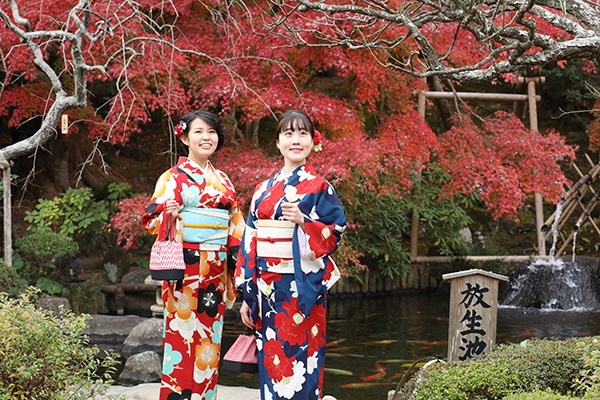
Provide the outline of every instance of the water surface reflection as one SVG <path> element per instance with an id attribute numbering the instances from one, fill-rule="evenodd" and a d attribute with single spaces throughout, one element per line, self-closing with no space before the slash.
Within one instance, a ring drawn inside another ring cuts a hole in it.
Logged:
<path id="1" fill-rule="evenodd" d="M 394 389 L 411 363 L 422 357 L 447 354 L 448 318 L 449 297 L 445 296 L 419 295 L 396 295 L 381 297 L 342 299 L 329 299 L 327 319 L 327 350 L 324 383 L 324 394 L 330 394 L 340 400 L 386 400 L 388 390 Z M 500 307 L 498 311 L 497 342 L 519 342 L 527 338 L 552 338 L 561 339 L 591 335 L 600 335 L 600 312 L 587 310 L 551 311 L 512 307 Z M 219 384 L 231 386 L 244 386 L 258 388 L 258 376 L 231 373 L 222 370 Z M 230 327 L 222 340 L 226 350 L 237 336 Z"/>

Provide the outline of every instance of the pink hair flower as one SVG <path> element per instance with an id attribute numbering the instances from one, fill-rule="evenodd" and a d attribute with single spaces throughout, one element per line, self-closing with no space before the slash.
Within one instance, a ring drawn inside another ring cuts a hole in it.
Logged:
<path id="1" fill-rule="evenodd" d="M 182 137 L 184 133 L 187 128 L 187 125 L 185 121 L 181 120 L 178 125 L 174 127 L 175 135 L 178 137 Z"/>
<path id="2" fill-rule="evenodd" d="M 315 130 L 314 131 L 313 146 L 313 150 L 319 152 L 317 151 L 321 151 L 323 149 L 322 144 L 322 136 L 319 131 Z"/>

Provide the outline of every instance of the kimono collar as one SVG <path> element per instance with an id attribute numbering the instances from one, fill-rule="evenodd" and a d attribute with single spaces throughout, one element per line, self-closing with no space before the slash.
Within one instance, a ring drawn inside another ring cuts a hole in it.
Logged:
<path id="1" fill-rule="evenodd" d="M 305 175 L 309 175 L 316 176 L 316 172 L 312 166 L 308 164 L 305 164 L 298 167 L 286 175 L 285 172 L 285 167 L 281 168 L 281 169 L 276 175 L 274 181 L 276 182 L 284 180 L 288 182 L 292 181 L 297 176 Z"/>
<path id="2" fill-rule="evenodd" d="M 208 174 L 209 171 L 213 171 L 215 169 L 214 168 L 209 160 L 207 160 L 207 164 L 205 168 L 203 168 L 198 164 L 196 162 L 189 158 L 181 156 L 178 161 L 177 166 L 178 167 L 182 167 L 191 170 L 196 170 L 201 171 L 204 175 Z"/>
<path id="3" fill-rule="evenodd" d="M 204 174 L 206 175 L 209 171 L 209 169 L 212 169 L 212 166 L 209 160 L 207 160 L 206 166 L 207 167 L 203 168 L 201 166 L 191 159 L 188 158 L 189 162 L 191 168 L 195 168 L 200 170 Z"/>
<path id="4" fill-rule="evenodd" d="M 186 157 L 180 157 L 180 158 L 176 167 L 180 170 L 186 173 L 190 178 L 199 183 L 204 182 L 210 175 L 214 175 L 214 168 L 209 160 L 205 168 L 200 167 L 197 163 L 190 159 Z"/>

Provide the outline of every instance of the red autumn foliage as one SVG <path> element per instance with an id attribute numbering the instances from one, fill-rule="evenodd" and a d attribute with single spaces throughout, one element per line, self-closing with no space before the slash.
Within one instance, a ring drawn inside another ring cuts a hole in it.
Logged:
<path id="1" fill-rule="evenodd" d="M 208 108 L 242 125 L 271 118 L 294 107 L 307 111 L 324 135 L 323 151 L 311 155 L 308 161 L 352 203 L 363 186 L 379 193 L 409 193 L 412 174 L 437 162 L 453 178 L 445 189 L 448 196 L 477 191 L 495 217 L 511 217 L 535 191 L 543 194 L 547 201 L 556 201 L 566 180 L 557 163 L 573 156 L 573 152 L 555 132 L 544 135 L 527 130 L 514 118 L 502 113 L 487 119 L 481 127 L 467 119 L 449 132 L 436 136 L 414 111 L 413 91 L 426 87 L 424 83 L 385 67 L 397 59 L 402 59 L 419 47 L 409 42 L 390 51 L 351 50 L 343 47 L 324 48 L 292 46 L 283 34 L 286 27 L 265 27 L 279 11 L 271 9 L 272 3 L 259 2 L 226 8 L 216 0 L 201 3 L 192 0 L 140 1 L 140 10 L 132 9 L 132 4 L 100 0 L 91 2 L 90 33 L 99 35 L 103 19 L 114 24 L 112 33 L 95 42 L 83 39 L 83 57 L 88 64 L 103 64 L 130 39 L 132 47 L 111 62 L 106 74 L 91 70 L 87 77 L 91 94 L 87 107 L 69 111 L 73 134 L 81 123 L 87 125 L 91 136 L 119 143 L 127 142 L 130 134 L 144 134 L 142 129 L 156 113 L 175 119 L 191 109 Z M 1 48 L 6 60 L 6 86 L 1 95 L 0 114 L 12 128 L 37 115 L 44 116 L 56 97 L 49 94 L 50 82 L 42 78 L 29 49 L 4 25 L 0 25 Z M 245 142 L 235 147 L 225 147 L 213 157 L 215 165 L 226 172 L 236 186 L 240 205 L 245 211 L 254 187 L 283 166 L 279 157 L 268 157 L 258 144 Z M 21 16 L 28 19 L 35 30 L 72 30 L 75 22 L 68 16 L 74 1 L 54 2 L 52 8 L 38 0 L 32 0 L 20 9 Z M 350 24 L 310 11 L 289 16 L 296 26 L 306 29 L 302 36 L 308 44 L 317 42 L 336 32 L 334 26 L 356 34 Z M 45 57 L 59 73 L 66 91 L 73 88 L 69 41 L 39 40 Z M 120 212 L 111 223 L 127 247 L 134 247 L 138 232 L 131 216 L 145 208 L 143 197 L 120 203 Z M 455 65 L 470 64 L 481 58 L 482 45 L 463 29 L 447 61 Z M 457 25 L 441 24 L 428 32 L 440 52 L 449 51 Z M 360 34 L 369 35 L 383 27 L 381 20 L 363 28 Z M 539 25 L 555 38 L 566 34 L 539 20 Z M 382 31 L 382 38 L 392 40 L 404 31 L 396 28 Z M 360 255 L 346 249 L 343 257 L 357 260 Z M 133 57 L 132 49 L 140 49 L 143 41 L 144 57 Z M 151 31 L 152 23 L 165 25 L 163 30 Z M 383 186 L 380 176 L 390 176 Z M 10 14 L 4 2 L 1 9 Z M 272 28 L 272 36 L 264 36 Z"/>
<path id="2" fill-rule="evenodd" d="M 470 118 L 463 118 L 462 123 L 439 137 L 441 146 L 438 164 L 454 178 L 445 189 L 447 195 L 452 196 L 460 192 L 469 193 L 477 191 L 494 217 L 515 217 L 519 207 L 535 193 L 541 193 L 549 202 L 557 203 L 564 192 L 564 185 L 569 183 L 560 169 L 559 162 L 575 158 L 574 149 L 565 144 L 565 139 L 553 131 L 543 135 L 527 128 L 513 115 L 498 111 L 493 117 L 485 119 L 481 127 L 476 126 Z"/>
<path id="3" fill-rule="evenodd" d="M 116 205 L 117 212 L 112 216 L 106 226 L 109 232 L 117 232 L 117 243 L 128 249 L 135 249 L 137 245 L 137 240 L 148 233 L 142 227 L 141 219 L 142 215 L 150 200 L 149 196 L 137 195 L 132 198 L 128 198 L 121 201 Z"/>

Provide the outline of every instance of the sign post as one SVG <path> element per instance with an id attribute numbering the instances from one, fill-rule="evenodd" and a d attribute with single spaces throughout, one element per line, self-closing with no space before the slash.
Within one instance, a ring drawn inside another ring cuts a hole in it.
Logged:
<path id="1" fill-rule="evenodd" d="M 448 353 L 448 362 L 457 361 L 463 361 L 491 351 L 496 339 L 496 330 L 498 298 L 498 285 L 500 280 L 507 281 L 507 277 L 487 271 L 476 269 L 445 274 L 441 277 L 445 280 L 450 280 L 451 288 L 449 316 Z"/>

